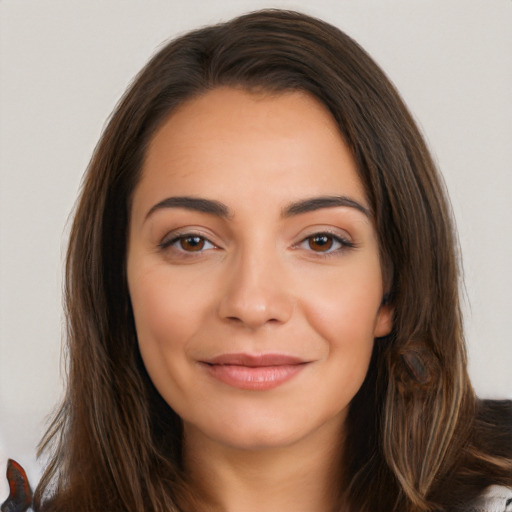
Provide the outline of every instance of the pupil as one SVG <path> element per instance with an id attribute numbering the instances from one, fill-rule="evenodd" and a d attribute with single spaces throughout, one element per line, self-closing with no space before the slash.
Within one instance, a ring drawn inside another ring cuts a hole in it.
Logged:
<path id="1" fill-rule="evenodd" d="M 311 249 L 319 251 L 326 251 L 332 247 L 333 242 L 331 237 L 327 235 L 317 235 L 311 238 L 309 244 Z"/>

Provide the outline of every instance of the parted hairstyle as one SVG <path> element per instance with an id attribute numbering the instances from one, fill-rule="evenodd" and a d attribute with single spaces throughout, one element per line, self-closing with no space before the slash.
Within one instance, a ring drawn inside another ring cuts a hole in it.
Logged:
<path id="1" fill-rule="evenodd" d="M 189 33 L 165 45 L 138 75 L 115 110 L 97 146 L 85 176 L 75 214 L 67 253 L 66 280 L 68 383 L 66 396 L 40 447 L 50 453 L 49 464 L 34 497 L 36 511 L 83 512 L 200 511 L 181 464 L 182 422 L 153 387 L 140 358 L 126 277 L 127 238 L 132 194 L 140 178 L 142 162 L 151 137 L 177 106 L 214 88 L 226 86 L 277 94 L 297 90 L 309 93 L 329 109 L 354 157 L 369 202 L 379 244 L 384 272 L 392 285 L 386 299 L 394 311 L 393 330 L 387 337 L 376 340 L 367 378 L 350 405 L 343 459 L 345 480 L 338 485 L 352 512 L 461 510 L 489 484 L 512 485 L 510 402 L 478 401 L 468 379 L 459 300 L 459 270 L 456 239 L 444 187 L 418 128 L 391 82 L 365 51 L 347 35 L 323 21 L 292 11 L 264 10 Z"/>

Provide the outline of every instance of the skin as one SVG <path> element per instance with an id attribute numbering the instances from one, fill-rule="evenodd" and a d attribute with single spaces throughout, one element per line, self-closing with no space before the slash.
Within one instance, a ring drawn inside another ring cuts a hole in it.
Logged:
<path id="1" fill-rule="evenodd" d="M 348 406 L 365 378 L 375 338 L 390 333 L 392 312 L 381 302 L 385 291 L 375 230 L 353 157 L 338 132 L 335 121 L 323 105 L 305 93 L 255 94 L 232 88 L 218 88 L 182 105 L 159 128 L 148 147 L 141 180 L 134 192 L 128 248 L 128 282 L 142 358 L 158 391 L 184 421 L 185 464 L 193 480 L 225 511 L 267 510 L 326 511 L 333 507 L 332 482 L 341 480 L 339 455 L 343 444 L 343 428 Z M 234 386 L 215 377 L 206 361 L 231 353 L 293 356 L 301 362 L 300 369 L 287 380 L 266 390 Z M 198 205 L 175 197 L 208 199 L 222 204 L 223 212 L 196 211 Z M 343 197 L 345 202 L 334 201 L 311 205 L 310 198 Z"/>

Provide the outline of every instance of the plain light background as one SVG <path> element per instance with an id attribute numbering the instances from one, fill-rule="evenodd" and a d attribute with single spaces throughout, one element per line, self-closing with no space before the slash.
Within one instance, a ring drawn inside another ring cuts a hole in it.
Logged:
<path id="1" fill-rule="evenodd" d="M 134 75 L 165 40 L 203 25 L 223 21 L 242 13 L 266 7 L 297 9 L 324 19 L 347 32 L 366 48 L 394 81 L 420 125 L 447 182 L 459 230 L 465 270 L 465 306 L 470 372 L 476 390 L 483 397 L 512 398 L 512 353 L 510 337 L 512 330 L 512 230 L 510 224 L 512 217 L 512 0 L 297 0 L 293 1 L 227 0 L 0 0 L 0 451 L 24 464 L 34 483 L 41 469 L 35 462 L 35 446 L 44 429 L 45 421 L 62 394 L 61 335 L 64 327 L 61 309 L 61 275 L 70 215 L 84 170 L 109 114 Z"/>

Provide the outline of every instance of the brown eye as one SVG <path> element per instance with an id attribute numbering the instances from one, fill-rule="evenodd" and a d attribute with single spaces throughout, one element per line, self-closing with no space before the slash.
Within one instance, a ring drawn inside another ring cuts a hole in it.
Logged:
<path id="1" fill-rule="evenodd" d="M 333 236 L 326 234 L 318 234 L 308 238 L 308 244 L 310 249 L 317 252 L 325 252 L 331 249 L 334 243 Z"/>
<path id="2" fill-rule="evenodd" d="M 183 233 L 185 234 L 180 234 L 172 238 L 166 238 L 159 244 L 159 248 L 165 252 L 170 251 L 184 256 L 188 253 L 201 253 L 213 249 L 218 249 L 215 245 L 204 236 L 194 233 Z"/>
<path id="3" fill-rule="evenodd" d="M 205 238 L 198 236 L 186 236 L 179 239 L 179 244 L 181 248 L 185 251 L 190 252 L 196 252 L 200 251 L 204 248 L 205 244 Z"/>

